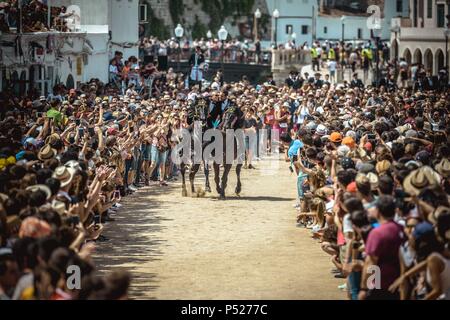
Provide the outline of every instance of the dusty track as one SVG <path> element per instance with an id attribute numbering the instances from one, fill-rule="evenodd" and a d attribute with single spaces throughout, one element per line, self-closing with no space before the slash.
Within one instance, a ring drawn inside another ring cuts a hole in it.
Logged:
<path id="1" fill-rule="evenodd" d="M 295 197 L 295 179 L 289 172 L 285 163 L 280 163 L 279 168 L 269 169 L 267 163 L 259 162 L 256 170 L 243 170 L 243 191 L 241 199 L 232 195 L 235 185 L 235 175 L 232 171 L 227 192 L 228 201 L 219 201 L 215 193 L 203 198 L 181 198 L 181 186 L 177 182 L 165 189 L 155 186 L 143 189 L 123 202 L 124 208 L 116 215 L 116 222 L 108 223 L 105 234 L 111 240 L 98 245 L 95 261 L 100 271 L 106 273 L 117 268 L 129 270 L 133 276 L 131 298 L 138 299 L 345 299 L 345 294 L 336 288 L 343 281 L 334 279 L 330 272 L 331 267 L 330 258 L 322 252 L 317 241 L 312 240 L 308 231 L 295 227 L 295 211 L 292 207 Z M 202 186 L 202 180 L 198 179 L 197 186 Z"/>

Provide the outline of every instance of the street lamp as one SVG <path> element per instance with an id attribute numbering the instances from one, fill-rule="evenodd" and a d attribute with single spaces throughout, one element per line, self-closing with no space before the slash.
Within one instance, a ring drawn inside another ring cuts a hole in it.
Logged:
<path id="1" fill-rule="evenodd" d="M 223 25 L 222 25 L 218 32 L 218 37 L 222 44 L 221 49 L 221 66 L 223 74 L 225 73 L 224 70 L 224 45 L 226 40 L 228 36 L 228 32 Z"/>
<path id="2" fill-rule="evenodd" d="M 259 8 L 257 8 L 254 14 L 254 32 L 255 40 L 253 41 L 257 42 L 258 38 L 258 21 L 261 17 L 262 16 L 261 12 Z"/>
<path id="3" fill-rule="evenodd" d="M 394 78 L 397 79 L 398 75 L 398 63 L 399 55 L 398 50 L 399 52 L 398 43 L 398 33 L 399 33 L 401 29 L 399 25 L 397 23 L 392 27 L 391 31 L 394 32 L 395 36 L 395 40 L 394 57 L 395 75 Z"/>
<path id="4" fill-rule="evenodd" d="M 345 26 L 346 16 L 342 16 L 341 18 L 342 26 L 342 42 L 346 41 L 345 40 Z"/>
<path id="5" fill-rule="evenodd" d="M 174 31 L 176 36 L 178 45 L 177 62 L 177 71 L 179 74 L 180 70 L 180 56 L 181 52 L 180 41 L 183 36 L 184 32 L 184 30 L 180 23 L 178 24 Z"/>
<path id="6" fill-rule="evenodd" d="M 275 47 L 277 50 L 278 45 L 277 44 L 277 33 L 278 19 L 280 15 L 280 13 L 278 9 L 275 9 L 272 14 L 272 16 L 275 20 L 275 24 L 274 37 Z"/>

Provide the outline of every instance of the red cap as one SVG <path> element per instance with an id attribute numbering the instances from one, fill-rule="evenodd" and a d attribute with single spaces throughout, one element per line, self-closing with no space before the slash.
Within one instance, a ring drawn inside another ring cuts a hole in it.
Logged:
<path id="1" fill-rule="evenodd" d="M 357 191 L 357 189 L 356 182 L 353 182 L 351 183 L 347 186 L 346 191 L 352 193 L 356 193 Z"/>
<path id="2" fill-rule="evenodd" d="M 368 142 L 364 145 L 364 149 L 368 151 L 372 151 L 372 143 Z"/>
<path id="3" fill-rule="evenodd" d="M 118 132 L 116 128 L 110 127 L 112 128 L 110 128 L 107 130 L 108 136 L 116 135 Z"/>

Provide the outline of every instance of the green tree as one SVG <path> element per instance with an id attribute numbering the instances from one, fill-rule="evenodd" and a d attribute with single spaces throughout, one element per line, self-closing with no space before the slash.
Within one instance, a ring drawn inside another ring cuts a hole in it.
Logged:
<path id="1" fill-rule="evenodd" d="M 148 14 L 149 20 L 148 24 L 146 28 L 146 32 L 145 34 L 147 37 L 152 36 L 158 37 L 160 39 L 165 39 L 170 38 L 171 34 L 168 27 L 164 24 L 163 20 L 157 18 L 151 6 L 152 5 L 148 5 Z"/>
<path id="2" fill-rule="evenodd" d="M 192 38 L 195 39 L 199 39 L 206 36 L 208 30 L 206 26 L 204 24 L 203 25 L 196 14 L 195 16 L 195 22 L 192 28 Z"/>
<path id="3" fill-rule="evenodd" d="M 184 9 L 183 0 L 169 0 L 169 9 L 173 22 L 175 25 L 181 22 L 180 20 L 184 13 Z"/>

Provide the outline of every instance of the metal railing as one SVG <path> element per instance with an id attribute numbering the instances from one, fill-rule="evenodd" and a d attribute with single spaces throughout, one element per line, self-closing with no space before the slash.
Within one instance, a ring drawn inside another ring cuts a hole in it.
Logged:
<path id="1" fill-rule="evenodd" d="M 306 50 L 299 49 L 289 50 L 285 50 L 274 49 L 272 52 L 272 70 L 279 69 L 285 69 L 296 66 L 301 65 L 306 65 L 311 63 L 311 58 L 310 51 Z"/>

